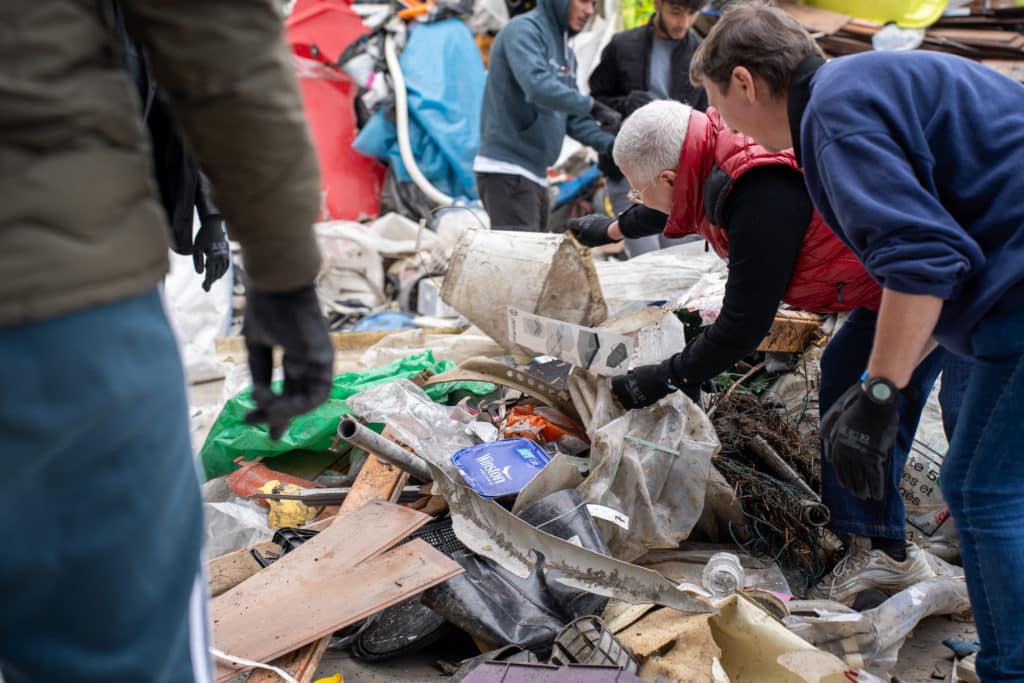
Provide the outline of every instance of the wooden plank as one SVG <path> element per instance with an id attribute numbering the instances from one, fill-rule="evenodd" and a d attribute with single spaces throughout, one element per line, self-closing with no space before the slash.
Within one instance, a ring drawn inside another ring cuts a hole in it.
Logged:
<path id="1" fill-rule="evenodd" d="M 802 311 L 781 310 L 777 314 L 769 333 L 756 349 L 760 351 L 785 352 L 801 352 L 821 325 L 822 316 Z"/>
<path id="2" fill-rule="evenodd" d="M 388 331 L 360 332 L 331 332 L 330 336 L 335 349 L 339 351 L 364 351 L 386 337 L 407 330 L 390 330 Z M 215 350 L 219 360 L 227 362 L 242 362 L 247 358 L 244 337 L 240 336 L 215 338 Z M 460 328 L 423 328 L 424 333 L 429 335 L 460 334 L 465 330 Z M 279 364 L 280 359 L 279 354 L 275 354 L 275 365 Z"/>
<path id="3" fill-rule="evenodd" d="M 262 569 L 258 562 L 253 557 L 251 551 L 255 549 L 263 554 L 280 552 L 279 546 L 268 540 L 223 555 L 208 561 L 207 566 L 208 585 L 211 597 L 216 597 L 233 588 Z M 334 521 L 333 518 L 320 520 L 309 524 L 303 527 L 319 531 L 326 528 Z"/>
<path id="4" fill-rule="evenodd" d="M 839 31 L 851 20 L 850 16 L 823 9 L 784 2 L 778 5 L 791 17 L 795 19 L 810 33 L 823 33 L 828 36 Z"/>
<path id="5" fill-rule="evenodd" d="M 1020 82 L 1024 82 L 1024 61 L 1014 60 L 982 60 L 981 63 L 1003 74 Z"/>
<path id="6" fill-rule="evenodd" d="M 213 603 L 212 612 L 216 647 L 229 654 L 259 661 L 275 658 L 409 598 L 460 573 L 462 567 L 419 538 L 355 566 L 345 566 L 349 559 L 349 544 L 358 539 L 374 536 L 374 530 L 365 526 L 369 521 L 363 516 L 358 529 L 351 529 L 349 524 L 336 524 Z M 218 683 L 224 683 L 239 673 L 243 668 L 218 663 L 215 676 Z M 345 537 L 313 547 L 317 540 L 328 537 L 335 529 L 345 529 Z M 377 504 L 368 504 L 363 511 Z M 271 577 L 270 570 L 277 570 Z"/>
<path id="7" fill-rule="evenodd" d="M 351 491 L 340 507 L 340 512 L 345 513 L 357 509 L 371 501 L 378 500 L 397 501 L 409 477 L 407 473 L 379 459 L 373 453 L 369 453 L 368 457 L 354 483 Z M 315 670 L 330 641 L 330 634 L 319 641 L 309 644 L 292 654 L 294 658 L 283 658 L 273 663 L 299 679 L 301 671 L 295 661 L 303 661 L 306 656 L 312 657 L 312 668 Z M 329 514 L 336 512 L 335 506 L 330 506 L 324 510 Z M 265 683 L 274 683 L 268 679 Z"/>
<path id="8" fill-rule="evenodd" d="M 273 665 L 287 671 L 301 683 L 310 683 L 319 667 L 319 663 L 325 654 L 330 641 L 329 636 L 305 646 L 274 661 Z M 277 673 L 264 670 L 254 670 L 247 679 L 247 683 L 280 683 L 281 679 Z"/>
<path id="9" fill-rule="evenodd" d="M 396 501 L 409 477 L 407 473 L 394 466 L 379 459 L 374 454 L 370 453 L 355 481 L 351 491 L 340 507 L 340 512 L 347 512 L 357 509 L 370 501 L 377 500 Z"/>

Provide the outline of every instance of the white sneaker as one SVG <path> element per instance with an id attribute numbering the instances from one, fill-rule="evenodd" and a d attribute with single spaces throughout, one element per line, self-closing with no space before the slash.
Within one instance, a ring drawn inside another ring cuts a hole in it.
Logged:
<path id="1" fill-rule="evenodd" d="M 830 576 L 826 576 L 809 592 L 809 598 L 831 600 L 851 606 L 858 594 L 867 589 L 877 589 L 889 596 L 921 581 L 936 576 L 919 547 L 908 542 L 906 559 L 899 563 L 883 551 L 870 549 L 870 538 L 854 537 L 846 555 L 837 563 Z"/>

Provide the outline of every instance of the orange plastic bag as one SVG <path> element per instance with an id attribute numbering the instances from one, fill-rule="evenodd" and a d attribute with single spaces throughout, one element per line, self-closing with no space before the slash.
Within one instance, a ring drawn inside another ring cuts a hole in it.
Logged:
<path id="1" fill-rule="evenodd" d="M 506 419 L 506 424 L 503 434 L 503 438 L 526 438 L 539 443 L 553 443 L 570 436 L 586 441 L 586 435 L 558 410 L 545 406 L 521 405 L 512 408 Z"/>

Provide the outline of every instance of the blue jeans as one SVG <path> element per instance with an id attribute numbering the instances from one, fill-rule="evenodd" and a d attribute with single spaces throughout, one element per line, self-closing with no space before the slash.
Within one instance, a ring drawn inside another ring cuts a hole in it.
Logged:
<path id="1" fill-rule="evenodd" d="M 184 683 L 210 680 L 205 615 L 206 586 L 200 575 L 203 528 L 199 484 L 192 456 L 184 379 L 178 351 L 156 290 L 151 294 L 35 323 L 0 328 L 0 378 L 0 537 L 8 542 L 8 551 L 0 562 L 0 584 L 5 592 L 0 611 L 0 668 L 7 682 L 72 680 L 88 683 Z"/>
<path id="2" fill-rule="evenodd" d="M 953 439 L 941 470 L 940 487 L 960 532 L 962 561 L 982 647 L 977 660 L 977 672 L 983 681 L 1024 681 L 1024 511 L 1024 311 L 991 316 L 978 325 L 971 339 L 973 365 Z"/>
<path id="3" fill-rule="evenodd" d="M 822 500 L 831 510 L 830 528 L 836 532 L 869 537 L 904 538 L 906 521 L 905 511 L 899 485 L 924 405 L 941 369 L 945 351 L 939 348 L 924 360 L 913 373 L 909 386 L 915 390 L 901 397 L 899 431 L 892 452 L 892 470 L 884 498 L 880 501 L 862 501 L 841 485 L 831 464 L 822 457 Z M 874 338 L 877 314 L 865 309 L 856 309 L 828 343 L 822 356 L 819 401 L 820 414 L 824 416 L 828 410 L 848 388 L 859 382 L 868 362 Z"/>
<path id="4" fill-rule="evenodd" d="M 947 351 L 943 363 L 939 399 L 944 431 L 948 443 L 952 441 L 954 430 L 969 380 L 973 364 L 972 359 Z"/>

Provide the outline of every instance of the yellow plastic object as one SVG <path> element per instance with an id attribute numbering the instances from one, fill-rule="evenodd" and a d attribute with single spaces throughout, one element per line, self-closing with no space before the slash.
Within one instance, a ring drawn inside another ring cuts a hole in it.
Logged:
<path id="1" fill-rule="evenodd" d="M 948 0 L 807 0 L 807 5 L 848 15 L 852 17 L 876 22 L 882 24 L 893 22 L 904 28 L 923 28 L 931 25 L 940 17 L 947 7 Z"/>
<path id="2" fill-rule="evenodd" d="M 301 526 L 314 518 L 318 511 L 297 500 L 272 500 L 268 499 L 267 502 L 269 506 L 268 521 L 270 528 L 293 527 Z M 293 484 L 287 483 L 283 484 L 278 480 L 270 480 L 258 490 L 264 493 L 285 493 L 294 494 L 298 493 L 303 489 Z"/>
<path id="3" fill-rule="evenodd" d="M 332 676 L 316 680 L 314 683 L 344 683 L 343 675 L 339 673 Z"/>
<path id="4" fill-rule="evenodd" d="M 622 0 L 620 12 L 623 20 L 623 25 L 626 30 L 645 25 L 650 19 L 654 12 L 653 0 Z"/>

